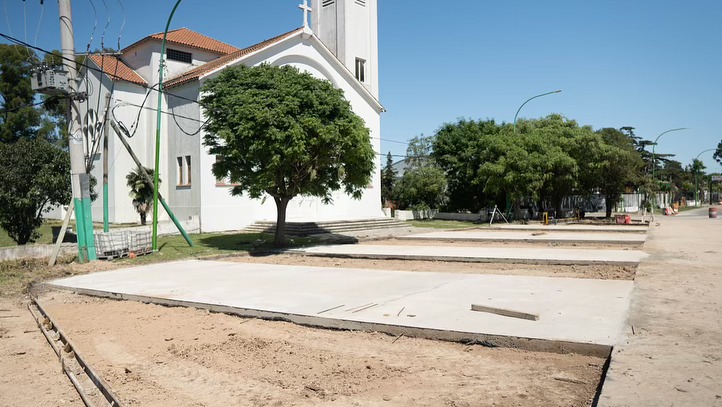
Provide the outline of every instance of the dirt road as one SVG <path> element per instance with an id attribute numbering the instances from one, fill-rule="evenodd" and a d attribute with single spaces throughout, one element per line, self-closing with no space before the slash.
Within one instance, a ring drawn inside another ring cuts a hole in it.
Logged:
<path id="1" fill-rule="evenodd" d="M 599 405 L 612 407 L 633 406 L 722 406 L 722 302 L 722 219 L 708 219 L 706 208 L 673 217 L 665 217 L 659 220 L 659 225 L 650 232 L 645 249 L 651 256 L 638 267 L 630 313 L 628 335 L 615 349 Z"/>

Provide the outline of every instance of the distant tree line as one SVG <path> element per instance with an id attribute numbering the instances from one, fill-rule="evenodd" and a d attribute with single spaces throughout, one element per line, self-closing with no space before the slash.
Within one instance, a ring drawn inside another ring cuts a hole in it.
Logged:
<path id="1" fill-rule="evenodd" d="M 474 212 L 497 205 L 501 208 L 510 206 L 517 219 L 530 207 L 562 213 L 562 201 L 572 195 L 590 196 L 598 194 L 605 198 L 607 218 L 625 192 L 639 192 L 649 195 L 661 191 L 671 192 L 675 199 L 694 197 L 695 175 L 705 183 L 704 165 L 698 159 L 685 167 L 668 154 L 656 154 L 655 160 L 647 149 L 653 144 L 635 135 L 632 127 L 593 129 L 553 113 L 545 118 L 518 121 L 516 126 L 491 120 L 460 120 L 442 125 L 433 136 L 412 138 L 408 149 L 404 175 L 389 186 L 390 159 L 383 173 L 383 200 L 400 208 L 439 208 L 447 211 Z M 652 179 L 652 165 L 656 179 Z"/>

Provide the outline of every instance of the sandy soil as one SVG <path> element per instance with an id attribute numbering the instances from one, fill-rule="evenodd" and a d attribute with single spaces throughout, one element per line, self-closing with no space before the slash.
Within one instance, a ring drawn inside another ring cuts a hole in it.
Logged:
<path id="1" fill-rule="evenodd" d="M 27 309 L 18 301 L 0 298 L 0 406 L 66 406 L 79 407 L 84 405 L 68 379 L 62 372 L 56 356 Z"/>
<path id="2" fill-rule="evenodd" d="M 473 346 L 402 337 L 396 338 L 382 334 L 321 330 L 286 323 L 240 318 L 196 310 L 84 297 L 62 292 L 49 292 L 41 298 L 43 306 L 75 343 L 79 351 L 110 384 L 126 405 L 159 406 L 311 406 L 328 405 L 351 406 L 589 406 L 601 374 L 604 359 L 570 354 L 565 355 Z"/>
<path id="3" fill-rule="evenodd" d="M 406 271 L 429 272 L 468 273 L 507 275 L 538 276 L 622 280 L 633 280 L 635 275 L 636 267 L 632 266 L 597 265 L 531 265 L 496 263 L 457 262 L 435 261 L 405 260 L 380 260 L 307 256 L 295 254 L 282 254 L 280 255 L 232 257 L 218 259 L 224 261 L 311 266 L 393 270 Z"/>

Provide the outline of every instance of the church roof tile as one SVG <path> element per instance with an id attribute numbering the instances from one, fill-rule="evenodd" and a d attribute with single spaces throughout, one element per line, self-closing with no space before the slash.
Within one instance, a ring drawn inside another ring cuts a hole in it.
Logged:
<path id="1" fill-rule="evenodd" d="M 203 75 L 214 70 L 252 53 L 259 51 L 284 39 L 292 36 L 303 31 L 303 28 L 298 28 L 288 32 L 243 49 L 238 50 L 202 65 L 176 77 L 164 82 L 164 87 L 168 88 L 180 85 L 199 78 Z"/>
<path id="2" fill-rule="evenodd" d="M 198 49 L 209 51 L 217 54 L 224 55 L 238 51 L 239 49 L 233 46 L 196 32 L 186 28 L 181 28 L 174 30 L 168 31 L 166 39 L 168 44 L 173 44 L 182 45 Z M 124 52 L 137 45 L 149 40 L 158 40 L 162 41 L 164 33 L 160 32 L 146 37 L 124 49 Z"/>
<path id="3" fill-rule="evenodd" d="M 143 86 L 147 86 L 147 81 L 141 77 L 141 76 L 115 56 L 109 55 L 92 54 L 89 57 L 94 63 L 114 81 L 125 81 Z"/>

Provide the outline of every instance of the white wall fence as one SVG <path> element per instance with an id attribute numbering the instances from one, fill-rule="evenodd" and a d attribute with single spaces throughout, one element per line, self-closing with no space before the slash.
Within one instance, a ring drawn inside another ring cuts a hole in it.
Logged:
<path id="1" fill-rule="evenodd" d="M 398 220 L 418 220 L 429 219 L 450 220 L 474 222 L 489 222 L 493 208 L 484 208 L 478 213 L 449 213 L 436 210 L 393 210 L 393 217 Z M 604 196 L 595 195 L 591 197 L 577 196 L 566 197 L 562 202 L 563 217 L 574 217 L 577 209 L 581 208 L 586 212 L 604 212 L 606 208 Z M 639 193 L 631 194 L 623 194 L 613 210 L 616 213 L 634 213 L 642 210 L 646 195 Z M 657 208 L 664 208 L 671 205 L 671 195 L 667 193 L 659 193 L 657 197 Z M 531 211 L 527 208 L 522 208 L 523 217 L 538 219 L 540 215 L 538 210 Z M 391 210 L 384 210 L 386 216 L 391 217 Z"/>

